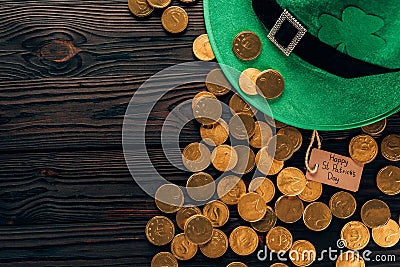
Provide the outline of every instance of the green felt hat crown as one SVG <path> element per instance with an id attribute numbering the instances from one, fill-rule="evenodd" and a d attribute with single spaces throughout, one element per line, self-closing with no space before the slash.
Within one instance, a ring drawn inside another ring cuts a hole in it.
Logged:
<path id="1" fill-rule="evenodd" d="M 345 0 L 341 1 L 319 0 L 204 0 L 205 21 L 209 38 L 217 59 L 228 78 L 243 98 L 258 109 L 285 123 L 305 129 L 330 130 L 340 130 L 358 127 L 375 122 L 400 110 L 400 0 Z M 274 69 L 280 72 L 284 78 L 285 84 L 284 93 L 277 99 L 268 102 L 260 96 L 248 96 L 239 89 L 237 74 L 231 73 L 222 64 L 242 71 L 247 68 L 254 67 L 261 70 Z M 261 38 L 263 48 L 259 57 L 251 61 L 243 61 L 237 58 L 232 51 L 232 41 L 236 34 L 245 30 L 253 31 Z"/>

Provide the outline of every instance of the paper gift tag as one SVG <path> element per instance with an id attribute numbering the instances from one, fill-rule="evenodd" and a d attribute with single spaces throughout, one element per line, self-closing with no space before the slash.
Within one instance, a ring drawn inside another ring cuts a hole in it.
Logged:
<path id="1" fill-rule="evenodd" d="M 307 179 L 316 181 L 325 184 L 355 192 L 358 191 L 364 165 L 355 161 L 351 158 L 330 152 L 325 151 L 318 149 L 312 149 L 309 165 L 312 169 L 317 163 L 319 165 L 316 173 L 312 174 L 308 170 L 306 174 Z"/>

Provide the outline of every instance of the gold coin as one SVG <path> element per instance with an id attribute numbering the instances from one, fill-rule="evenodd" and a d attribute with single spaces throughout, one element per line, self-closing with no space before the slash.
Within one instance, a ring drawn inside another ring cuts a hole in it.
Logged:
<path id="1" fill-rule="evenodd" d="M 257 153 L 255 159 L 256 165 L 258 170 L 265 175 L 269 175 L 271 171 L 274 159 L 269 155 L 267 147 L 262 147 Z"/>
<path id="2" fill-rule="evenodd" d="M 284 135 L 274 135 L 270 140 L 267 147 L 269 155 L 274 155 L 275 160 L 284 161 L 290 159 L 294 152 L 294 148 L 292 143 L 288 136 Z"/>
<path id="3" fill-rule="evenodd" d="M 195 244 L 200 245 L 207 243 L 210 240 L 212 236 L 212 229 L 213 229 L 211 221 L 206 217 L 202 215 L 195 215 L 191 217 L 187 220 L 187 221 L 184 228 L 184 232 L 189 241 Z"/>
<path id="4" fill-rule="evenodd" d="M 225 267 L 249 267 L 245 264 L 240 262 L 233 262 L 229 264 Z"/>
<path id="5" fill-rule="evenodd" d="M 217 98 L 213 93 L 206 91 L 202 91 L 198 93 L 193 97 L 192 102 L 192 109 L 194 109 L 195 105 L 197 100 L 203 97 L 214 98 L 212 99 L 217 99 Z M 212 126 L 214 124 L 208 124 L 210 125 L 206 125 L 208 126 Z"/>
<path id="6" fill-rule="evenodd" d="M 234 253 L 241 256 L 246 256 L 251 254 L 257 249 L 258 245 L 258 241 L 259 241 L 257 233 L 251 228 L 246 226 L 240 226 L 236 228 L 235 228 L 230 235 L 229 240 L 229 242 L 230 246 Z"/>
<path id="7" fill-rule="evenodd" d="M 381 169 L 378 173 L 376 179 L 379 190 L 388 195 L 397 195 L 400 191 L 400 168 L 390 165 Z"/>
<path id="8" fill-rule="evenodd" d="M 203 254 L 205 256 L 212 259 L 222 257 L 226 252 L 228 248 L 228 239 L 224 232 L 218 229 L 213 229 L 213 232 L 212 237 L 210 241 L 203 245 L 200 245 L 200 250 Z"/>
<path id="9" fill-rule="evenodd" d="M 299 220 L 302 216 L 304 210 L 304 206 L 302 201 L 296 196 L 283 196 L 279 197 L 275 204 L 275 211 L 278 218 L 283 222 L 289 223 L 293 223 Z"/>
<path id="10" fill-rule="evenodd" d="M 146 0 L 128 0 L 128 6 L 132 14 L 138 17 L 146 17 L 150 15 L 153 12 L 154 8 L 149 5 Z"/>
<path id="11" fill-rule="evenodd" d="M 162 246 L 168 244 L 173 239 L 175 232 L 175 228 L 173 222 L 168 218 L 164 216 L 155 216 L 149 220 L 146 226 L 146 236 L 149 242 L 157 246 Z"/>
<path id="12" fill-rule="evenodd" d="M 255 124 L 255 130 L 253 136 L 250 138 L 249 143 L 252 147 L 257 148 L 261 148 L 266 146 L 273 135 L 272 130 L 268 124 L 264 122 L 260 121 L 256 121 Z"/>
<path id="13" fill-rule="evenodd" d="M 394 220 L 390 219 L 388 223 L 384 226 L 375 228 L 372 229 L 372 236 L 375 243 L 381 247 L 386 248 L 392 247 L 396 245 L 399 241 L 400 237 L 400 228 L 399 226 Z"/>
<path id="14" fill-rule="evenodd" d="M 248 31 L 243 31 L 236 35 L 233 41 L 232 49 L 234 53 L 239 59 L 244 60 L 252 60 L 256 58 L 261 52 L 262 44 L 260 39 L 255 33 Z"/>
<path id="15" fill-rule="evenodd" d="M 267 206 L 263 198 L 259 195 L 256 193 L 252 192 L 242 196 L 239 200 L 238 205 L 238 212 L 241 218 L 249 222 L 254 222 L 258 221 L 262 219 L 266 213 L 267 209 Z"/>
<path id="16" fill-rule="evenodd" d="M 180 0 L 180 2 L 187 4 L 188 3 L 193 3 L 197 0 Z"/>
<path id="17" fill-rule="evenodd" d="M 306 227 L 313 231 L 321 231 L 326 229 L 330 224 L 332 220 L 332 215 L 331 211 L 327 205 L 321 202 L 313 202 L 308 205 L 305 209 L 303 215 L 303 220 Z"/>
<path id="18" fill-rule="evenodd" d="M 391 214 L 390 209 L 386 203 L 380 200 L 376 199 L 373 199 L 368 201 L 362 206 L 361 211 L 361 218 L 364 224 L 369 227 L 372 228 L 380 227 L 386 225 L 389 220 L 391 216 Z"/>
<path id="19" fill-rule="evenodd" d="M 167 252 L 160 252 L 154 256 L 151 262 L 151 267 L 178 267 L 178 262 L 176 258 L 171 253 Z"/>
<path id="20" fill-rule="evenodd" d="M 291 249 L 289 253 L 289 257 L 294 265 L 299 266 L 308 266 L 312 264 L 315 260 L 317 255 L 316 249 L 312 243 L 306 240 L 298 240 L 293 243 L 293 244 Z"/>
<path id="21" fill-rule="evenodd" d="M 274 227 L 267 233 L 266 238 L 266 244 L 269 250 L 276 253 L 283 251 L 287 251 L 292 247 L 293 239 L 292 235 L 289 230 L 285 228 L 280 226 L 275 226 L 277 227 Z"/>
<path id="22" fill-rule="evenodd" d="M 363 258 L 359 255 L 359 252 L 355 251 L 348 251 L 343 253 L 338 257 L 338 258 L 336 262 L 336 267 L 365 267 L 365 262 Z"/>
<path id="23" fill-rule="evenodd" d="M 345 246 L 349 249 L 354 250 L 361 250 L 366 247 L 370 239 L 370 233 L 367 227 L 362 223 L 358 221 L 350 221 L 342 228 L 341 233 L 341 239 L 345 242 L 343 242 Z"/>
<path id="24" fill-rule="evenodd" d="M 283 169 L 284 165 L 284 161 L 280 161 L 275 159 L 273 159 L 271 167 L 267 175 L 275 175 L 277 174 Z"/>
<path id="25" fill-rule="evenodd" d="M 271 267 L 287 267 L 289 266 L 283 263 L 275 263 L 270 266 Z"/>
<path id="26" fill-rule="evenodd" d="M 239 86 L 241 90 L 245 93 L 249 95 L 257 95 L 258 93 L 256 87 L 256 80 L 259 74 L 260 74 L 260 70 L 253 68 L 248 68 L 242 72 L 239 78 Z"/>
<path id="27" fill-rule="evenodd" d="M 238 204 L 240 197 L 246 193 L 246 187 L 243 181 L 243 180 L 238 177 L 233 175 L 228 175 L 230 176 L 223 177 L 220 181 L 217 186 L 217 194 L 221 201 L 229 205 L 234 205 Z"/>
<path id="28" fill-rule="evenodd" d="M 231 170 L 235 167 L 238 161 L 238 156 L 236 150 L 231 147 L 232 146 L 226 145 L 220 145 L 215 148 L 214 149 L 211 155 L 211 161 L 214 167 L 218 170 L 223 172 Z"/>
<path id="29" fill-rule="evenodd" d="M 207 34 L 202 34 L 195 39 L 193 43 L 193 52 L 196 58 L 203 61 L 210 61 L 215 59 L 215 56 L 213 51 Z"/>
<path id="30" fill-rule="evenodd" d="M 277 177 L 277 186 L 280 191 L 285 195 L 290 196 L 294 196 L 298 195 L 306 188 L 307 182 L 306 178 L 304 174 L 300 169 L 293 167 L 287 167 L 280 172 Z"/>
<path id="31" fill-rule="evenodd" d="M 349 218 L 350 217 L 355 213 L 357 205 L 355 198 L 349 193 L 344 191 L 340 191 L 336 193 L 330 198 L 329 205 L 333 215 L 338 218 L 345 219 Z"/>
<path id="32" fill-rule="evenodd" d="M 181 233 L 181 234 L 176 235 L 172 241 L 171 246 L 171 251 L 172 253 L 177 259 L 182 260 L 189 260 L 193 258 L 196 254 L 198 249 L 198 246 L 189 240 L 185 234 Z"/>
<path id="33" fill-rule="evenodd" d="M 349 145 L 349 152 L 352 159 L 358 162 L 365 164 L 372 162 L 376 157 L 378 152 L 378 144 L 371 136 L 363 134 L 359 135 L 352 138 Z"/>
<path id="34" fill-rule="evenodd" d="M 249 192 L 254 192 L 261 196 L 264 200 L 266 204 L 267 203 L 271 201 L 275 195 L 275 187 L 273 183 L 270 179 L 263 177 L 259 177 L 252 179 L 252 180 L 249 185 L 248 190 L 249 188 Z"/>
<path id="35" fill-rule="evenodd" d="M 290 140 L 291 140 L 293 145 L 294 151 L 295 152 L 299 150 L 302 144 L 303 138 L 302 140 L 302 135 L 299 130 L 293 127 L 289 126 L 288 126 L 281 129 L 276 133 L 279 135 L 284 135 L 288 136 Z"/>
<path id="36" fill-rule="evenodd" d="M 232 86 L 226 78 L 224 74 L 221 69 L 214 69 L 209 72 L 206 78 L 206 86 L 208 90 L 216 96 L 222 96 L 226 94 L 231 91 Z"/>
<path id="37" fill-rule="evenodd" d="M 263 71 L 257 76 L 256 83 L 256 87 L 259 94 L 265 98 L 269 100 L 271 100 L 277 98 L 283 93 L 284 87 L 284 80 L 282 76 L 278 71 L 269 69 L 264 71 Z"/>
<path id="38" fill-rule="evenodd" d="M 307 180 L 307 183 L 305 189 L 298 195 L 300 199 L 306 202 L 313 202 L 317 200 L 322 194 L 322 184 L 318 182 L 310 180 Z"/>
<path id="39" fill-rule="evenodd" d="M 217 98 L 213 93 L 206 91 L 202 91 L 198 93 L 193 97 L 192 104 L 192 108 L 194 107 L 195 101 L 196 100 L 200 99 L 202 97 L 207 97 L 217 99 Z"/>
<path id="40" fill-rule="evenodd" d="M 255 165 L 255 156 L 253 150 L 248 147 L 249 146 L 242 145 L 238 145 L 234 147 L 234 148 L 238 156 L 238 160 L 236 166 L 231 171 L 237 174 L 246 174 L 253 170 L 253 169 Z"/>
<path id="41" fill-rule="evenodd" d="M 174 213 L 178 211 L 182 206 L 184 202 L 184 196 L 182 191 L 179 186 L 178 186 L 174 184 L 164 184 L 158 188 L 155 194 L 155 201 L 156 205 L 160 210 L 161 211 L 165 213 Z"/>
<path id="42" fill-rule="evenodd" d="M 381 146 L 381 150 L 382 154 L 387 160 L 394 161 L 400 161 L 400 135 L 398 134 L 393 134 L 386 136 L 382 141 Z"/>
<path id="43" fill-rule="evenodd" d="M 235 138 L 239 140 L 249 140 L 250 137 L 254 134 L 255 130 L 255 122 L 252 116 L 249 115 L 244 113 L 238 113 L 234 115 L 233 115 L 229 122 L 229 127 L 231 135 Z"/>
<path id="44" fill-rule="evenodd" d="M 278 128 L 283 128 L 287 126 L 286 124 L 279 121 L 275 120 L 272 118 L 265 114 L 264 113 L 264 117 L 266 121 L 271 127 Z"/>
<path id="45" fill-rule="evenodd" d="M 209 174 L 204 172 L 199 172 L 191 175 L 187 181 L 186 188 L 187 188 L 187 192 L 190 198 L 197 201 L 205 201 L 209 199 L 214 195 L 216 187 L 213 177 Z"/>
<path id="46" fill-rule="evenodd" d="M 169 32 L 174 34 L 183 32 L 187 27 L 188 23 L 188 16 L 185 10 L 184 9 L 177 6 L 171 6 L 164 10 L 164 11 L 161 18 L 162 24 L 165 30 Z"/>
<path id="47" fill-rule="evenodd" d="M 209 97 L 204 94 L 202 97 L 194 98 L 192 102 L 193 115 L 196 120 L 200 123 L 204 125 L 211 125 L 218 121 L 220 118 L 222 114 L 222 108 L 221 103 L 218 99 L 211 97 Z"/>
<path id="48" fill-rule="evenodd" d="M 214 200 L 214 201 L 208 203 L 204 206 L 203 211 L 203 215 L 207 217 L 211 222 L 213 227 L 220 227 L 224 225 L 225 225 L 229 218 L 230 213 L 228 208 L 225 203 L 222 202 L 218 200 Z"/>
<path id="49" fill-rule="evenodd" d="M 230 98 L 229 105 L 232 114 L 235 115 L 235 113 L 243 113 L 253 116 L 257 113 L 257 110 L 252 107 L 243 100 L 239 95 L 235 94 Z"/>
<path id="50" fill-rule="evenodd" d="M 171 2 L 171 0 L 147 0 L 148 4 L 153 7 L 156 8 L 164 8 L 168 6 Z"/>
<path id="51" fill-rule="evenodd" d="M 182 230 L 184 230 L 184 226 L 187 220 L 188 219 L 192 216 L 196 215 L 201 214 L 201 210 L 198 207 L 194 206 L 186 206 L 184 207 L 183 207 L 177 212 L 176 217 L 176 222 L 178 227 Z"/>
<path id="52" fill-rule="evenodd" d="M 387 122 L 386 118 L 377 122 L 373 123 L 372 124 L 361 127 L 362 131 L 368 134 L 373 135 L 378 135 L 382 133 L 385 130 Z"/>
<path id="53" fill-rule="evenodd" d="M 200 128 L 200 133 L 201 137 L 206 144 L 212 146 L 217 146 L 221 145 L 226 142 L 229 136 L 229 128 L 227 123 L 221 118 L 213 124 L 214 125 L 208 126 L 202 125 Z"/>
<path id="54" fill-rule="evenodd" d="M 271 207 L 267 206 L 267 208 L 266 213 L 262 219 L 256 222 L 251 222 L 251 225 L 256 231 L 265 233 L 266 232 L 270 231 L 276 224 L 277 220 L 277 217 L 274 211 Z"/>
<path id="55" fill-rule="evenodd" d="M 195 142 L 197 143 L 192 143 L 185 147 L 182 153 L 182 160 L 183 164 L 188 170 L 192 172 L 196 172 L 201 171 L 207 168 L 210 164 L 211 158 L 211 154 L 209 150 L 205 144 L 199 143 Z"/>

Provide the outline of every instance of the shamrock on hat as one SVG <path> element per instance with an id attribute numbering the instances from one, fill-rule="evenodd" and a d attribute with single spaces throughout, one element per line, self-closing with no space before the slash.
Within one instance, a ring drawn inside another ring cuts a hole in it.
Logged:
<path id="1" fill-rule="evenodd" d="M 318 38 L 322 41 L 330 45 L 335 46 L 340 51 L 358 59 L 363 59 L 369 55 L 381 50 L 385 45 L 385 40 L 379 36 L 377 32 L 385 25 L 383 19 L 377 16 L 367 14 L 359 8 L 350 6 L 343 11 L 341 19 L 329 14 L 322 14 L 319 18 L 319 22 L 321 27 L 318 33 Z"/>

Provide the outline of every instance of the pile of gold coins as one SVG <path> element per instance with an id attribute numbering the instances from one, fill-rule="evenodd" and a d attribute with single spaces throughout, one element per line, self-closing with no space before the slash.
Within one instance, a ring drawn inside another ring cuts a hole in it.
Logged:
<path id="1" fill-rule="evenodd" d="M 171 4 L 171 0 L 128 0 L 128 6 L 132 14 L 139 18 L 147 17 L 151 15 L 155 9 L 159 9 L 163 11 L 161 18 L 162 25 L 165 30 L 170 33 L 175 34 L 183 32 L 187 28 L 189 20 L 187 12 L 183 8 L 176 6 L 168 6 Z M 196 0 L 179 0 L 183 3 L 191 3 Z"/>
<path id="2" fill-rule="evenodd" d="M 199 251 L 208 258 L 218 258 L 224 255 L 229 248 L 239 256 L 246 256 L 255 252 L 259 245 L 259 234 L 265 234 L 266 245 L 270 251 L 286 251 L 292 256 L 294 252 L 315 251 L 301 258 L 290 258 L 295 266 L 308 266 L 314 262 L 318 251 L 309 240 L 294 240 L 292 233 L 284 227 L 277 225 L 279 221 L 286 223 L 294 223 L 302 219 L 306 227 L 313 231 L 323 231 L 330 225 L 333 216 L 342 219 L 348 219 L 356 212 L 357 201 L 351 193 L 340 191 L 332 195 L 328 204 L 318 201 L 323 191 L 322 183 L 307 180 L 303 171 L 294 167 L 284 167 L 285 163 L 301 147 L 303 140 L 301 133 L 295 128 L 276 121 L 264 115 L 262 119 L 256 120 L 257 112 L 236 94 L 230 94 L 230 85 L 219 68 L 207 74 L 206 83 L 207 90 L 196 94 L 192 101 L 193 115 L 200 124 L 200 134 L 202 142 L 191 143 L 184 148 L 182 154 L 182 161 L 187 170 L 193 172 L 186 182 L 187 195 L 192 200 L 205 203 L 202 209 L 194 205 L 185 205 L 185 197 L 180 187 L 172 184 L 164 184 L 156 191 L 156 205 L 163 212 L 169 214 L 175 213 L 176 226 L 184 232 L 175 235 L 176 228 L 172 220 L 163 216 L 156 216 L 149 221 L 146 227 L 146 236 L 152 244 L 162 246 L 170 243 L 171 252 L 162 252 L 154 256 L 151 266 L 178 266 L 178 260 L 190 260 Z M 361 207 L 361 221 L 349 221 L 342 229 L 340 236 L 348 250 L 362 250 L 369 243 L 371 235 L 376 244 L 382 247 L 391 247 L 398 243 L 400 236 L 400 228 L 398 223 L 391 219 L 391 213 L 387 203 L 377 199 L 371 199 Z M 365 133 L 352 138 L 349 145 L 349 154 L 356 161 L 366 164 L 374 160 L 379 150 L 378 145 L 373 137 L 382 133 L 386 126 L 386 119 L 362 128 Z M 387 195 L 397 195 L 400 191 L 400 168 L 393 165 L 388 165 L 380 170 L 376 177 L 378 188 Z M 400 134 L 390 134 L 384 138 L 381 144 L 381 153 L 389 161 L 396 162 L 400 160 Z M 363 258 L 359 255 L 347 251 L 338 258 L 335 266 L 365 266 Z M 230 214 L 229 206 L 236 206 L 239 215 L 245 223 L 233 229 L 228 235 L 219 229 L 228 222 Z M 222 97 L 227 101 L 231 112 L 229 120 L 223 119 Z M 247 183 L 239 177 L 254 170 L 261 175 Z M 205 171 L 211 166 L 222 174 L 217 184 L 214 177 Z M 247 265 L 240 262 L 231 262 L 228 267 L 242 267 Z M 277 191 L 281 192 L 275 203 L 271 203 Z M 283 267 L 288 265 L 276 262 L 273 267 Z M 233 140 L 239 141 L 239 145 L 231 146 Z M 276 175 L 276 179 L 266 178 Z M 274 128 L 280 129 L 274 134 Z"/>

